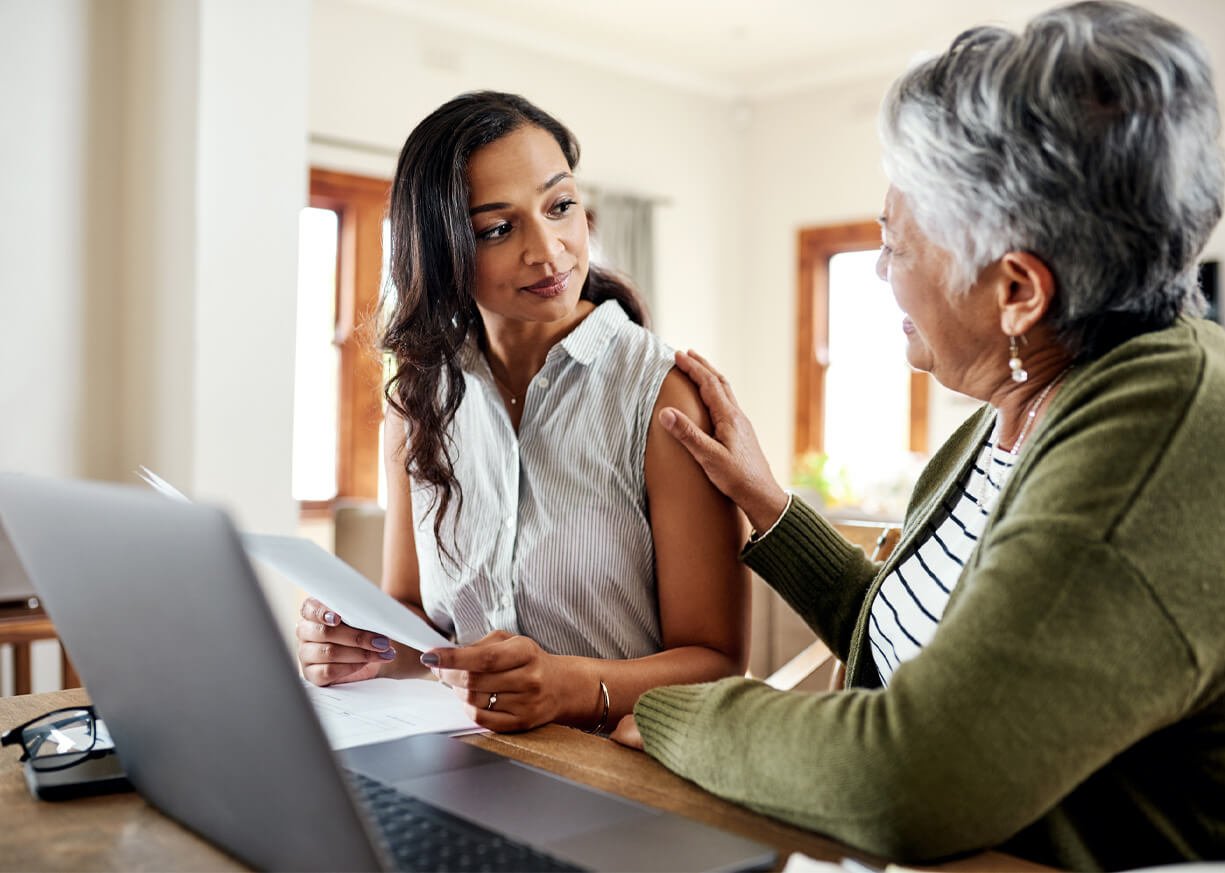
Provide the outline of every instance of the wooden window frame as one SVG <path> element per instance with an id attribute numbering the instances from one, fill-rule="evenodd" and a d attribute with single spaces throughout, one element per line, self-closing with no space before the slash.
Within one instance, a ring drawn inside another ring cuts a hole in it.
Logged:
<path id="1" fill-rule="evenodd" d="M 379 307 L 382 276 L 382 225 L 387 209 L 390 180 L 311 167 L 309 206 L 335 211 L 338 217 L 335 345 L 339 350 L 337 472 L 337 492 L 334 499 L 300 502 L 303 514 L 331 513 L 335 502 L 347 499 L 378 499 L 379 435 L 382 419 L 383 366 L 377 348 L 376 319 Z"/>
<path id="2" fill-rule="evenodd" d="M 845 252 L 871 250 L 880 246 L 880 226 L 874 220 L 800 229 L 798 233 L 796 382 L 794 448 L 796 457 L 824 450 L 825 400 L 825 380 L 829 362 L 829 262 L 834 255 Z M 927 453 L 928 447 L 929 375 L 913 370 L 910 376 L 909 446 L 910 452 Z"/>

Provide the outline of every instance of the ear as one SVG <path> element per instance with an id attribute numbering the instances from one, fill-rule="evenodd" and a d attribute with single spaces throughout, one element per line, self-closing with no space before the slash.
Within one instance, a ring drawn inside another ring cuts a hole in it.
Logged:
<path id="1" fill-rule="evenodd" d="M 1014 250 L 1003 255 L 999 262 L 997 294 L 1002 330 L 1008 336 L 1019 336 L 1027 333 L 1042 320 L 1052 304 L 1056 289 L 1055 279 L 1051 271 L 1041 259 L 1032 253 Z"/>

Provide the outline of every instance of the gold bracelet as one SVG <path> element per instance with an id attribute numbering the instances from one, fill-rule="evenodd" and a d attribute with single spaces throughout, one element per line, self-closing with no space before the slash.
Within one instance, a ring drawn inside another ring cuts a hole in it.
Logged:
<path id="1" fill-rule="evenodd" d="M 608 688 L 602 679 L 599 684 L 602 698 L 602 712 L 598 721 L 594 727 L 590 729 L 585 729 L 585 733 L 595 734 L 600 733 L 605 729 L 608 718 L 610 706 L 610 698 Z"/>

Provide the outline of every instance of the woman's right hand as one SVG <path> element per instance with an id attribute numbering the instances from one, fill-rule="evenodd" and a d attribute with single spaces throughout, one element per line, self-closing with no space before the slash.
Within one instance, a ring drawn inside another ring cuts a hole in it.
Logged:
<path id="1" fill-rule="evenodd" d="M 395 659 L 397 653 L 388 638 L 374 633 L 353 628 L 345 624 L 336 613 L 314 598 L 308 598 L 303 602 L 300 612 L 301 618 L 296 627 L 296 635 L 300 642 L 298 652 L 304 678 L 317 685 L 324 686 L 375 678 L 387 664 Z"/>
<path id="2" fill-rule="evenodd" d="M 727 380 L 696 352 L 676 352 L 675 363 L 696 385 L 711 418 L 714 435 L 706 435 L 687 415 L 672 407 L 667 407 L 659 412 L 659 423 L 689 451 L 715 486 L 740 507 L 756 530 L 764 531 L 775 523 L 787 506 L 788 496 L 774 479 L 751 424 L 739 406 Z"/>

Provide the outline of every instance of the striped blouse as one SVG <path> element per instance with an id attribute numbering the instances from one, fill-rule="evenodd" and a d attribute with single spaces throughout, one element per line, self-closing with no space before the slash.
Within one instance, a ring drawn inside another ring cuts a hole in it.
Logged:
<path id="1" fill-rule="evenodd" d="M 1016 457 L 996 445 L 993 433 L 960 483 L 960 495 L 956 502 L 945 504 L 945 514 L 933 522 L 930 533 L 885 579 L 878 591 L 870 610 L 869 640 L 882 684 L 886 686 L 900 664 L 916 656 L 934 635 L 952 590 L 985 527 L 987 519 L 1013 466 Z"/>
<path id="2" fill-rule="evenodd" d="M 647 511 L 644 465 L 647 433 L 660 387 L 674 363 L 673 351 L 652 334 L 632 323 L 615 302 L 604 302 L 548 352 L 544 366 L 527 388 L 518 435 L 514 430 L 487 363 L 473 341 L 461 359 L 467 390 L 451 429 L 454 466 L 464 499 L 456 522 L 454 500 L 441 529 L 460 565 L 440 555 L 434 535 L 434 513 L 428 489 L 413 489 L 413 508 L 423 605 L 431 620 L 467 645 L 496 629 L 527 635 L 551 653 L 617 659 L 645 656 L 662 650 L 655 581 L 653 541 Z"/>

